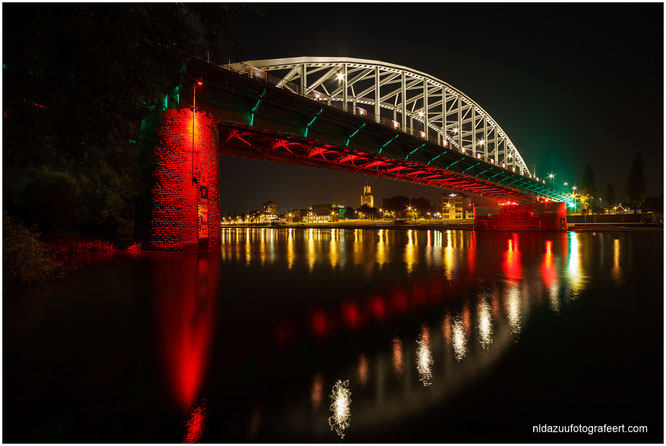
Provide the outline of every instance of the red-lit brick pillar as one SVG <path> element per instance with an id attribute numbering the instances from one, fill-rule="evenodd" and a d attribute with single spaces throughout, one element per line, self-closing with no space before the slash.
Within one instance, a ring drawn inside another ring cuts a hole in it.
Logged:
<path id="1" fill-rule="evenodd" d="M 145 206 L 147 210 L 143 244 L 146 249 L 167 250 L 180 250 L 190 248 L 219 247 L 221 234 L 219 205 L 218 130 L 212 115 L 200 111 L 195 114 L 194 125 L 194 147 L 193 142 L 193 112 L 188 109 L 170 109 L 147 117 L 142 124 L 142 140 L 149 155 L 148 169 L 150 198 Z"/>

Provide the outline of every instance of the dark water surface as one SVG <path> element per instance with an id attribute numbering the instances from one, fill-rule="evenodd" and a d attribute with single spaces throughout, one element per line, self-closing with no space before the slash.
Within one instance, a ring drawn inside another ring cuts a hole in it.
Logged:
<path id="1" fill-rule="evenodd" d="M 518 233 L 416 230 L 223 229 L 223 248 L 207 253 L 115 253 L 79 260 L 79 268 L 63 281 L 4 289 L 3 441 L 7 442 L 367 442 L 662 441 L 663 413 L 662 232 L 582 233 Z M 554 424 L 648 426 L 644 434 L 533 434 L 533 425 Z"/>

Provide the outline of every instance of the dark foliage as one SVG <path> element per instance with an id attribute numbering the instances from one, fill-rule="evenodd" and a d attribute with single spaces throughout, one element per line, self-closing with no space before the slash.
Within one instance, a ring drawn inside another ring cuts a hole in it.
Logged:
<path id="1" fill-rule="evenodd" d="M 636 209 L 644 199 L 645 195 L 645 164 L 640 153 L 636 153 L 636 154 L 625 183 L 625 192 L 624 190 L 625 199 L 630 205 L 632 208 Z"/>
<path id="2" fill-rule="evenodd" d="M 592 200 L 596 202 L 597 198 L 597 194 L 595 176 L 592 167 L 588 164 L 586 164 L 583 172 L 580 184 L 580 192 L 591 196 Z"/>
<path id="3" fill-rule="evenodd" d="M 139 186 L 137 168 L 139 131 L 142 118 L 152 110 L 163 106 L 164 98 L 179 86 L 181 69 L 187 57 L 205 57 L 209 50 L 213 61 L 234 56 L 239 47 L 232 41 L 228 6 L 215 4 L 9 4 L 3 6 L 4 45 L 3 126 L 4 196 L 7 210 L 29 224 L 36 224 L 45 235 L 74 231 L 97 236 L 114 237 L 131 235 L 135 201 Z"/>
<path id="4" fill-rule="evenodd" d="M 5 282 L 30 282 L 38 280 L 61 277 L 65 271 L 60 263 L 53 259 L 45 244 L 39 240 L 39 233 L 29 229 L 19 223 L 5 213 L 3 217 L 3 277 Z"/>
<path id="5" fill-rule="evenodd" d="M 617 201 L 614 187 L 610 184 L 608 184 L 607 187 L 604 199 L 605 199 L 606 205 L 608 207 L 613 207 L 616 205 Z"/>

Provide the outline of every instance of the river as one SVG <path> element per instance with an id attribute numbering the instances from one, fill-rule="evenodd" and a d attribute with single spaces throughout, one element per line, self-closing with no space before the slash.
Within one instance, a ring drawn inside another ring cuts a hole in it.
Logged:
<path id="1" fill-rule="evenodd" d="M 604 441 L 659 442 L 663 441 L 663 232 L 478 232 L 457 230 L 225 228 L 222 233 L 222 248 L 205 253 L 119 252 L 77 257 L 67 278 L 31 286 L 4 286 L 3 441 L 8 442 L 535 442 Z M 534 425 L 646 425 L 648 433 L 536 433 Z"/>

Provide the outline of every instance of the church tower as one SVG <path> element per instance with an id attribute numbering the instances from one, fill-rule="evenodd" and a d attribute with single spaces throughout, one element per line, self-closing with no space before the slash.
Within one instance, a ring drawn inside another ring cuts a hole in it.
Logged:
<path id="1" fill-rule="evenodd" d="M 366 184 L 363 189 L 363 194 L 361 197 L 361 206 L 366 205 L 370 207 L 374 207 L 374 198 L 372 194 L 371 193 L 371 186 L 370 186 Z"/>

